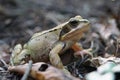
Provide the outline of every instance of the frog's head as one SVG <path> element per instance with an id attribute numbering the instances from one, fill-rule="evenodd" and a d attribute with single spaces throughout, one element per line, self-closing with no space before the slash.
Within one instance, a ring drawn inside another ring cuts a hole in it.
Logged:
<path id="1" fill-rule="evenodd" d="M 69 21 L 64 24 L 66 26 L 63 26 L 60 34 L 61 37 L 60 38 L 61 41 L 68 41 L 66 40 L 70 41 L 70 40 L 74 41 L 78 41 L 82 36 L 84 32 L 88 31 L 89 27 L 89 23 L 90 24 L 88 20 L 86 19 L 84 19 L 80 16 L 75 16 L 75 17 L 70 19 Z"/>

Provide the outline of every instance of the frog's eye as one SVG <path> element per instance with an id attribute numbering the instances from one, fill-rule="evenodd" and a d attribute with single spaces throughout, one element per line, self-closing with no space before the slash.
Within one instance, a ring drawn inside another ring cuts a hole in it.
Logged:
<path id="1" fill-rule="evenodd" d="M 74 25 L 78 24 L 78 21 L 76 20 L 71 20 L 70 23 L 72 25 Z"/>
<path id="2" fill-rule="evenodd" d="M 69 22 L 72 28 L 76 27 L 79 23 L 79 21 L 77 20 L 70 20 L 70 22 Z"/>

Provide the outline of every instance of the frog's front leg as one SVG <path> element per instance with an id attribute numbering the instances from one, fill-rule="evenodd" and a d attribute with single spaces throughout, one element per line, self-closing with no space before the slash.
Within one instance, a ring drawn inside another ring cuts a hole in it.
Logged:
<path id="1" fill-rule="evenodd" d="M 63 70 L 65 73 L 70 74 L 68 70 L 65 69 L 63 64 L 59 56 L 60 51 L 61 52 L 65 45 L 64 43 L 60 43 L 58 44 L 50 51 L 49 56 L 51 64 L 56 67 Z"/>
<path id="2" fill-rule="evenodd" d="M 72 47 L 73 50 L 75 51 L 74 56 L 79 57 L 79 56 L 82 57 L 83 60 L 84 56 L 84 55 L 88 55 L 91 59 L 93 57 L 92 53 L 92 49 L 91 48 L 87 49 L 83 49 L 79 43 L 75 43 Z"/>

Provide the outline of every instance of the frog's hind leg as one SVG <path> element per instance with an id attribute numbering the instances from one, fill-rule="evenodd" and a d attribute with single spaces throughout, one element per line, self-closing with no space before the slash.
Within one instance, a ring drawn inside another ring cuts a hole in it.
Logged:
<path id="1" fill-rule="evenodd" d="M 58 44 L 50 51 L 49 56 L 51 64 L 56 67 L 63 70 L 65 73 L 70 74 L 70 72 L 64 68 L 64 66 L 59 56 L 60 51 L 64 48 L 64 43 L 60 43 Z"/>

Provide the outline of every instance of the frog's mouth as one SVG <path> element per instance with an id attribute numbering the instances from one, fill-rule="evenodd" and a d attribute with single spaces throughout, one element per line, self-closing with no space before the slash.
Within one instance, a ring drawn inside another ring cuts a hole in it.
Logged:
<path id="1" fill-rule="evenodd" d="M 61 40 L 65 41 L 63 40 L 69 40 L 73 39 L 73 40 L 77 39 L 77 40 L 81 38 L 84 32 L 86 32 L 89 28 L 89 24 L 90 24 L 88 20 L 84 19 L 83 19 L 79 20 L 80 21 L 76 24 L 73 24 L 71 30 L 69 30 L 69 32 L 62 36 Z M 78 26 L 76 28 L 72 28 L 75 26 Z M 73 22 L 71 23 L 75 23 L 77 22 Z"/>

